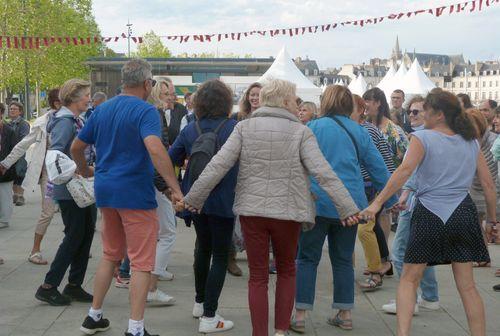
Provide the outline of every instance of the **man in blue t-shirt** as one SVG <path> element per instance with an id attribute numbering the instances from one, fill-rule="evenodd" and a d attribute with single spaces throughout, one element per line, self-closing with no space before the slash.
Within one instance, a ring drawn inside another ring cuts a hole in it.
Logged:
<path id="1" fill-rule="evenodd" d="M 91 176 L 95 173 L 87 166 L 84 156 L 84 149 L 89 144 L 94 144 L 97 156 L 94 183 L 96 202 L 101 211 L 103 219 L 102 230 L 103 256 L 96 275 L 94 299 L 88 314 L 80 329 L 88 334 L 109 329 L 109 321 L 102 318 L 102 304 L 113 276 L 116 265 L 124 258 L 126 251 L 130 260 L 132 273 L 130 286 L 131 310 L 127 335 L 134 336 L 150 335 L 145 331 L 143 316 L 150 278 L 150 274 L 154 267 L 158 227 L 157 206 L 153 181 L 155 167 L 171 190 L 171 199 L 174 204 L 182 199 L 183 195 L 180 190 L 171 161 L 161 141 L 160 120 L 156 108 L 144 101 L 149 97 L 155 82 L 152 78 L 151 65 L 144 60 L 134 59 L 126 63 L 122 69 L 123 93 L 100 105 L 89 119 L 72 146 L 71 151 L 81 176 Z"/>

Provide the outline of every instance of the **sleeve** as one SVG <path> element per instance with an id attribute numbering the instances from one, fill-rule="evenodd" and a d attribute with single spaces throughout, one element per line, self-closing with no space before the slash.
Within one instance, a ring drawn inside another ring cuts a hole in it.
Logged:
<path id="1" fill-rule="evenodd" d="M 95 142 L 95 131 L 94 126 L 95 128 L 95 121 L 94 123 L 95 117 L 91 116 L 87 121 L 84 126 L 80 131 L 78 134 L 78 138 L 82 141 L 88 144 L 94 144 Z"/>
<path id="2" fill-rule="evenodd" d="M 300 152 L 301 161 L 307 170 L 309 174 L 317 180 L 319 184 L 332 200 L 342 220 L 356 214 L 360 211 L 354 201 L 342 182 L 331 168 L 330 164 L 325 159 L 312 132 L 309 128 L 305 127 L 304 136 L 301 143 Z"/>
<path id="3" fill-rule="evenodd" d="M 182 131 L 187 125 L 188 124 L 187 115 L 183 117 L 181 121 L 180 127 L 180 131 Z"/>
<path id="4" fill-rule="evenodd" d="M 183 166 L 185 160 L 187 156 L 186 147 L 186 129 L 185 129 L 181 131 L 181 132 L 174 142 L 170 147 L 168 151 L 168 153 L 172 161 L 175 166 Z"/>
<path id="5" fill-rule="evenodd" d="M 389 172 L 391 174 L 396 170 L 389 145 L 381 133 L 377 130 L 377 133 L 374 134 L 375 139 L 374 143 L 382 157 L 383 160 Z"/>
<path id="6" fill-rule="evenodd" d="M 37 127 L 32 129 L 30 133 L 26 136 L 15 146 L 11 152 L 0 164 L 4 167 L 8 169 L 16 163 L 26 152 L 31 145 L 35 143 L 39 132 L 40 132 L 40 128 Z"/>
<path id="7" fill-rule="evenodd" d="M 219 151 L 212 159 L 203 171 L 191 188 L 189 193 L 185 198 L 185 202 L 197 209 L 202 209 L 204 203 L 212 191 L 227 173 L 235 164 L 239 159 L 242 147 L 241 124 L 238 124 L 226 142 Z"/>
<path id="8" fill-rule="evenodd" d="M 161 140 L 161 124 L 159 115 L 156 109 L 152 106 L 145 111 L 140 119 L 139 124 L 139 130 L 142 140 L 149 136 L 153 135 L 159 137 Z"/>
<path id="9" fill-rule="evenodd" d="M 30 124 L 26 121 L 25 121 L 21 123 L 20 127 L 20 131 L 19 133 L 20 139 L 22 139 L 27 136 L 30 132 Z"/>
<path id="10" fill-rule="evenodd" d="M 50 145 L 49 150 L 58 150 L 64 152 L 68 144 L 73 140 L 74 136 L 74 126 L 72 121 L 68 119 L 69 120 L 62 120 L 57 123 L 52 130 L 50 134 Z"/>
<path id="11" fill-rule="evenodd" d="M 493 153 L 494 158 L 496 161 L 500 161 L 500 137 L 497 137 L 491 149 L 492 155 Z"/>

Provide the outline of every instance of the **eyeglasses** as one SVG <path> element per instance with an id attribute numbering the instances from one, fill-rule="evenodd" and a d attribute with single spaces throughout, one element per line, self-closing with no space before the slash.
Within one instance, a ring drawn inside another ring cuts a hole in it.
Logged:
<path id="1" fill-rule="evenodd" d="M 157 81 L 151 78 L 147 79 L 152 82 L 151 83 L 152 87 L 154 87 L 156 85 Z"/>
<path id="2" fill-rule="evenodd" d="M 416 109 L 412 109 L 414 110 L 408 110 L 408 113 L 409 115 L 412 114 L 415 116 L 416 116 L 421 112 L 423 111 Z"/>

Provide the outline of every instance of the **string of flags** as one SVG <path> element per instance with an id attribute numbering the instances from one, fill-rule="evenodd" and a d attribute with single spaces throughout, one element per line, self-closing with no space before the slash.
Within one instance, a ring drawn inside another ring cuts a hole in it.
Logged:
<path id="1" fill-rule="evenodd" d="M 406 18 L 413 18 L 418 16 L 429 15 L 438 18 L 446 14 L 450 15 L 459 14 L 468 14 L 482 11 L 500 3 L 500 0 L 473 0 L 447 5 L 432 8 L 395 13 L 383 16 L 330 23 L 308 26 L 263 30 L 256 30 L 240 32 L 203 34 L 188 34 L 164 35 L 159 37 L 172 41 L 182 43 L 191 42 L 220 42 L 226 40 L 239 40 L 250 37 L 266 37 L 287 36 L 291 37 L 308 34 L 312 34 L 328 32 L 338 28 L 352 26 L 357 27 L 361 27 L 399 20 Z M 99 36 L 87 37 L 76 37 L 72 36 L 56 37 L 12 36 L 4 36 L 0 35 L 0 49 L 4 48 L 11 49 L 39 49 L 43 47 L 49 47 L 52 45 L 74 46 L 117 42 L 121 39 L 126 39 L 129 37 L 124 32 L 121 35 L 112 37 L 103 37 Z M 144 38 L 140 36 L 130 36 L 130 39 L 135 43 L 143 43 Z"/>

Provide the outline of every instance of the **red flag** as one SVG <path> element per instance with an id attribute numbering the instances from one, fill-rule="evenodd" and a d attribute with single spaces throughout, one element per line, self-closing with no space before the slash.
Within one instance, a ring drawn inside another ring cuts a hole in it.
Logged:
<path id="1" fill-rule="evenodd" d="M 21 37 L 21 49 L 26 49 L 26 37 Z"/>
<path id="2" fill-rule="evenodd" d="M 85 39 L 84 38 L 80 38 L 79 44 L 80 43 L 81 45 L 85 45 Z"/>
<path id="3" fill-rule="evenodd" d="M 29 37 L 28 39 L 29 45 L 29 49 L 33 49 L 34 48 L 33 41 L 33 37 Z"/>
<path id="4" fill-rule="evenodd" d="M 0 49 L 4 48 L 3 47 L 3 36 L 0 36 Z"/>
<path id="5" fill-rule="evenodd" d="M 436 8 L 435 13 L 436 17 L 440 17 L 443 13 L 446 8 L 446 6 L 444 6 Z"/>
<path id="6" fill-rule="evenodd" d="M 16 49 L 20 48 L 19 47 L 18 37 L 14 37 L 14 48 Z"/>
<path id="7" fill-rule="evenodd" d="M 35 40 L 35 45 L 36 49 L 39 49 L 40 47 L 40 38 L 36 37 Z"/>
<path id="8" fill-rule="evenodd" d="M 6 37 L 6 42 L 7 40 L 6 45 L 7 43 L 7 48 L 10 49 L 11 48 L 11 44 L 10 37 Z"/>

